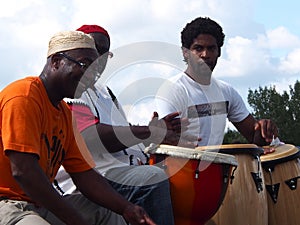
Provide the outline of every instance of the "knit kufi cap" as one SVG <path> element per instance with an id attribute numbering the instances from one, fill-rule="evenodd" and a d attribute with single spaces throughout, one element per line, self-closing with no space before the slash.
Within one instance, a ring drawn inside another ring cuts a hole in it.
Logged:
<path id="1" fill-rule="evenodd" d="M 48 57 L 58 52 L 81 48 L 87 48 L 94 49 L 97 51 L 94 40 L 91 36 L 80 31 L 63 31 L 55 34 L 52 37 L 49 42 L 47 57 Z"/>
<path id="2" fill-rule="evenodd" d="M 100 33 L 104 34 L 110 41 L 110 37 L 107 31 L 102 27 L 98 25 L 82 25 L 81 27 L 77 29 L 77 31 L 81 31 L 87 34 L 94 33 Z"/>

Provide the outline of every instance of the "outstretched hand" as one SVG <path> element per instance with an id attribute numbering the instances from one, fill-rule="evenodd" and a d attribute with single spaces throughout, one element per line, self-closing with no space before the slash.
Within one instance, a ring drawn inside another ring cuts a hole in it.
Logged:
<path id="1" fill-rule="evenodd" d="M 182 133 L 188 129 L 189 122 L 187 118 L 179 118 L 180 112 L 174 112 L 169 114 L 162 119 L 158 119 L 158 113 L 154 112 L 151 120 L 149 124 L 149 128 L 151 132 L 150 140 L 154 143 L 158 144 L 179 145 L 185 147 L 192 147 L 190 148 L 196 147 L 195 144 L 199 139 L 195 136 L 186 135 L 183 137 Z"/>

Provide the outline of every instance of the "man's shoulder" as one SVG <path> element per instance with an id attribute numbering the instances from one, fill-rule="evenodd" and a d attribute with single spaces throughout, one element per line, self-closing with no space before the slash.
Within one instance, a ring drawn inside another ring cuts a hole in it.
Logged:
<path id="1" fill-rule="evenodd" d="M 42 84 L 39 78 L 37 77 L 27 77 L 15 81 L 6 86 L 1 92 L 0 95 L 1 100 L 4 101 L 15 98 L 16 97 L 27 97 L 25 98 L 32 96 L 40 95 L 41 89 L 41 84 Z"/>
<path id="2" fill-rule="evenodd" d="M 223 80 L 217 79 L 212 79 L 212 83 L 213 82 L 218 85 L 221 89 L 226 90 L 235 90 L 233 86 L 227 82 Z"/>

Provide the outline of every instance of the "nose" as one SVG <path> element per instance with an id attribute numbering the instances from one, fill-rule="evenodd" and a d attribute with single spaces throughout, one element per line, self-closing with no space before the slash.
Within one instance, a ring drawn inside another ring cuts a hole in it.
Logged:
<path id="1" fill-rule="evenodd" d="M 203 49 L 200 53 L 200 57 L 203 58 L 207 58 L 208 56 L 208 50 L 207 49 Z"/>

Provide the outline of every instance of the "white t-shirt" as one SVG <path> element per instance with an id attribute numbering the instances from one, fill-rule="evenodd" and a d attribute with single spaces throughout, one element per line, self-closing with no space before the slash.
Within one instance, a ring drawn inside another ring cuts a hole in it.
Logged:
<path id="1" fill-rule="evenodd" d="M 158 92 L 155 100 L 158 114 L 163 117 L 172 112 L 177 111 L 183 112 L 181 116 L 189 119 L 190 124 L 187 131 L 182 135 L 193 134 L 203 139 L 197 143 L 199 146 L 212 145 L 222 145 L 227 118 L 232 122 L 239 122 L 246 118 L 249 114 L 249 113 L 241 97 L 235 89 L 225 82 L 212 78 L 210 85 L 202 85 L 196 82 L 184 73 L 181 73 L 165 82 L 161 87 Z"/>
<path id="2" fill-rule="evenodd" d="M 144 164 L 148 161 L 147 157 L 143 151 L 145 147 L 142 143 L 115 153 L 108 152 L 102 144 L 99 137 L 95 126 L 94 129 L 94 133 L 89 141 L 88 148 L 91 153 L 96 164 L 96 168 L 104 177 L 108 170 L 113 168 L 132 165 L 137 165 L 137 158 L 141 160 Z M 126 119 L 125 115 L 121 106 L 117 104 L 118 108 L 114 102 L 106 87 L 101 86 L 96 92 L 89 90 L 83 94 L 80 99 L 65 99 L 65 101 L 70 102 L 84 104 L 88 106 L 96 117 L 100 116 L 100 122 L 106 124 L 122 126 L 122 125 L 127 126 L 129 125 Z M 59 188 L 61 188 L 65 194 L 70 194 L 76 192 L 76 187 L 73 183 L 71 178 L 65 171 L 63 167 L 61 167 L 58 172 L 56 179 L 59 185 Z M 122 139 L 121 134 L 119 139 Z"/>
<path id="3" fill-rule="evenodd" d="M 130 126 L 127 120 L 124 112 L 120 104 L 115 104 L 112 100 L 112 98 L 108 91 L 107 87 L 101 86 L 96 90 L 96 92 L 90 89 L 82 95 L 81 100 L 88 104 L 93 113 L 96 117 L 100 116 L 100 122 L 106 124 L 118 126 Z M 104 175 L 106 171 L 112 168 L 128 165 L 137 165 L 137 157 L 144 163 L 146 163 L 147 159 L 143 151 L 145 147 L 143 144 L 138 144 L 115 153 L 109 153 L 104 147 L 96 146 L 89 146 L 89 149 L 92 154 L 94 159 L 96 163 L 96 167 L 99 172 Z M 116 132 L 117 137 L 122 141 L 122 135 L 117 133 Z M 131 132 L 129 128 L 127 132 Z M 136 138 L 134 135 L 132 138 Z"/>

